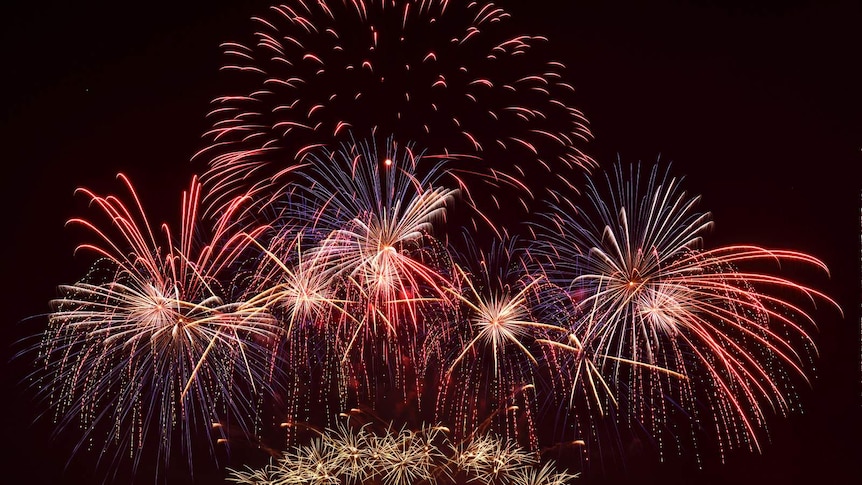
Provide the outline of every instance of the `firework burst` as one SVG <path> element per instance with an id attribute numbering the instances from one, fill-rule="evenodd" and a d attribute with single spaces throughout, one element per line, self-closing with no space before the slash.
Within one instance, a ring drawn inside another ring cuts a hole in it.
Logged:
<path id="1" fill-rule="evenodd" d="M 266 15 L 252 18 L 258 29 L 252 42 L 228 42 L 222 45 L 227 61 L 222 69 L 232 76 L 233 93 L 216 98 L 209 116 L 213 128 L 204 135 L 209 144 L 195 157 L 207 161 L 209 168 L 203 177 L 217 206 L 251 182 L 256 192 L 277 193 L 310 150 L 347 140 L 351 132 L 362 136 L 391 135 L 400 140 L 411 140 L 430 153 L 463 159 L 457 170 L 479 177 L 493 186 L 518 189 L 517 193 L 494 191 L 480 202 L 485 208 L 502 205 L 517 210 L 533 197 L 532 191 L 550 187 L 570 187 L 571 174 L 595 165 L 579 148 L 591 137 L 585 118 L 574 106 L 574 89 L 563 77 L 564 65 L 547 57 L 544 36 L 511 34 L 510 13 L 490 2 L 387 0 L 305 2 L 297 0 L 273 6 Z"/>
<path id="2" fill-rule="evenodd" d="M 436 163 L 423 174 L 418 173 L 423 158 L 393 143 L 388 143 L 380 154 L 375 144 L 351 144 L 338 151 L 326 151 L 315 157 L 309 170 L 300 174 L 308 179 L 293 194 L 293 207 L 303 207 L 295 219 L 310 217 L 305 227 L 324 236 L 313 251 L 322 271 L 341 282 L 343 290 L 357 306 L 361 321 L 349 329 L 345 353 L 362 344 L 364 338 L 379 336 L 397 342 L 406 336 L 410 340 L 423 336 L 419 306 L 427 302 L 439 303 L 445 299 L 447 255 L 431 233 L 434 223 L 445 219 L 446 209 L 458 192 L 439 185 L 440 165 Z M 410 359 L 418 357 L 411 351 Z"/>
<path id="3" fill-rule="evenodd" d="M 441 276 L 421 260 L 421 249 L 430 242 L 431 231 L 435 223 L 445 221 L 446 208 L 459 192 L 441 185 L 442 164 L 434 164 L 424 174 L 420 173 L 422 157 L 413 153 L 410 148 L 389 142 L 379 154 L 376 144 L 351 144 L 338 151 L 326 151 L 315 157 L 309 171 L 301 173 L 305 180 L 293 193 L 295 205 L 304 209 L 296 218 L 301 219 L 304 213 L 312 217 L 306 227 L 326 235 L 314 253 L 332 275 L 350 280 L 365 299 L 389 310 L 380 313 L 390 330 L 400 319 L 394 312 L 400 303 L 410 302 L 425 287 L 430 287 L 435 294 L 442 295 L 439 285 Z"/>
<path id="4" fill-rule="evenodd" d="M 430 334 L 445 339 L 450 290 L 451 261 L 442 241 L 433 236 L 435 226 L 444 221 L 447 208 L 460 192 L 442 185 L 444 161 L 427 160 L 390 140 L 382 147 L 373 142 L 344 144 L 339 150 L 318 150 L 310 154 L 305 165 L 296 170 L 297 184 L 268 206 L 276 214 L 271 224 L 276 229 L 268 244 L 260 246 L 265 255 L 251 282 L 247 299 L 271 309 L 282 321 L 288 336 L 285 354 L 292 375 L 298 372 L 287 401 L 292 410 L 306 405 L 310 395 L 317 396 L 330 416 L 357 403 L 382 399 L 387 391 L 399 393 L 404 400 L 417 399 L 421 389 Z M 317 422 L 314 417 L 288 412 L 292 419 Z M 340 396 L 334 409 L 332 395 Z M 320 389 L 312 391 L 313 383 L 320 384 Z"/>
<path id="5" fill-rule="evenodd" d="M 325 269 L 319 258 L 311 254 L 317 244 L 306 239 L 303 232 L 291 232 L 283 227 L 273 235 L 270 231 L 253 243 L 260 253 L 244 287 L 244 299 L 251 305 L 262 307 L 275 318 L 285 337 L 277 349 L 282 367 L 278 373 L 281 378 L 281 393 L 275 415 L 292 422 L 298 419 L 310 420 L 308 402 L 319 402 L 327 415 L 332 415 L 338 411 L 343 400 L 332 397 L 345 394 L 341 365 L 343 346 L 339 344 L 339 336 L 344 326 L 361 325 L 362 321 L 351 315 L 348 309 L 355 302 L 348 300 L 351 296 L 342 291 L 341 281 Z"/>
<path id="6" fill-rule="evenodd" d="M 456 322 L 463 328 L 457 338 L 450 338 L 450 357 L 444 357 L 445 368 L 438 406 L 438 415 L 449 417 L 456 425 L 456 432 L 468 433 L 477 432 L 492 425 L 499 434 L 522 440 L 528 448 L 536 448 L 535 424 L 537 381 L 542 370 L 547 369 L 542 350 L 536 346 L 536 339 L 548 338 L 565 329 L 541 319 L 537 297 L 544 284 L 543 277 L 528 272 L 528 256 L 514 239 L 506 243 L 499 242 L 484 252 L 472 245 L 473 251 L 455 257 L 459 285 L 451 289 L 461 310 Z"/>
<path id="7" fill-rule="evenodd" d="M 509 483 L 529 485 L 561 485 L 569 482 L 576 476 L 557 469 L 554 461 L 546 461 L 541 468 L 536 454 L 520 448 L 514 443 L 489 434 L 478 435 L 470 440 L 454 443 L 449 441 L 447 427 L 423 425 L 418 431 L 403 427 L 399 430 L 390 426 L 375 432 L 367 423 L 358 428 L 342 421 L 337 428 L 319 432 L 309 443 L 295 447 L 278 459 L 260 469 L 231 470 L 228 480 L 241 484 L 326 483 L 401 485 L 416 484 L 490 484 Z"/>
<path id="8" fill-rule="evenodd" d="M 769 408 L 783 414 L 792 408 L 792 373 L 805 379 L 804 351 L 815 348 L 808 333 L 815 322 L 794 298 L 838 306 L 823 293 L 780 276 L 740 268 L 768 269 L 770 265 L 798 263 L 826 271 L 822 262 L 803 253 L 740 245 L 703 250 L 701 237 L 712 224 L 709 214 L 696 211 L 697 198 L 685 194 L 678 180 L 654 167 L 644 181 L 638 164 L 627 172 L 621 165 L 605 177 L 605 186 L 591 180 L 586 191 L 587 202 L 572 214 L 561 210 L 548 214 L 540 252 L 552 262 L 551 279 L 574 295 L 584 314 L 571 329 L 570 342 L 558 345 L 578 357 L 576 371 L 587 377 L 601 375 L 606 392 L 626 392 L 625 419 L 641 422 L 661 445 L 666 424 L 676 412 L 674 402 L 686 408 L 684 412 L 698 427 L 711 420 L 723 449 L 737 445 L 760 451 L 760 439 Z M 579 359 L 592 355 L 592 365 Z M 709 412 L 697 411 L 704 404 Z"/>
<path id="9" fill-rule="evenodd" d="M 713 220 L 667 171 L 617 168 L 603 179 L 589 177 L 584 194 L 571 181 L 596 165 L 580 148 L 591 136 L 561 64 L 546 57 L 545 37 L 512 34 L 509 13 L 489 1 L 407 0 L 286 0 L 253 20 L 258 28 L 252 41 L 223 43 L 230 93 L 213 100 L 203 149 L 193 157 L 207 166 L 183 196 L 180 231 L 154 230 L 130 181 L 121 175 L 133 203 L 81 189 L 106 222 L 72 219 L 96 241 L 78 246 L 99 260 L 79 283 L 61 286 L 40 349 L 38 386 L 61 428 L 77 423 L 86 431 L 78 447 L 94 446 L 105 466 L 116 469 L 128 450 L 135 470 L 144 468 L 144 450 L 156 449 L 157 476 L 178 453 L 191 459 L 195 432 L 201 432 L 213 458 L 231 430 L 279 459 L 263 469 L 232 472 L 236 483 L 462 483 L 561 484 L 574 477 L 540 461 L 543 452 L 571 445 L 601 452 L 609 439 L 622 455 L 622 439 L 645 437 L 663 450 L 710 432 L 723 454 L 733 447 L 759 451 L 771 409 L 781 415 L 796 407 L 792 389 L 806 379 L 807 360 L 816 350 L 809 333 L 815 326 L 810 304 L 838 305 L 823 293 L 773 272 L 777 266 L 796 265 L 825 272 L 825 264 L 803 253 L 744 245 L 705 249 L 702 240 Z M 283 454 L 276 452 L 261 426 L 266 411 L 280 440 L 292 446 L 310 430 L 330 428 L 346 409 L 350 420 L 364 414 L 384 423 L 382 433 L 341 423 Z M 532 212 L 541 197 L 551 208 L 532 225 L 507 227 L 499 223 Z M 450 240 L 447 226 L 465 231 L 464 243 Z M 432 421 L 452 423 L 413 431 L 409 426 Z"/>
<path id="10" fill-rule="evenodd" d="M 256 395 L 267 392 L 270 376 L 271 348 L 281 332 L 273 318 L 260 307 L 230 300 L 231 291 L 222 287 L 220 281 L 247 247 L 247 238 L 230 235 L 230 216 L 242 203 L 236 200 L 206 245 L 198 245 L 197 217 L 201 186 L 196 179 L 183 197 L 182 222 L 178 239 L 163 225 L 164 239 L 159 241 L 128 178 L 120 174 L 134 201 L 130 207 L 114 196 L 103 197 L 83 188 L 79 190 L 103 213 L 109 224 L 104 226 L 81 218 L 69 221 L 94 233 L 96 242 L 77 247 L 99 255 L 99 261 L 83 281 L 60 287 L 61 299 L 54 299 L 41 354 L 44 375 L 36 383 L 49 399 L 59 425 L 66 426 L 77 420 L 85 431 L 80 446 L 104 433 L 104 444 L 98 452 L 115 467 L 126 449 L 137 467 L 144 450 L 156 448 L 158 457 L 167 465 L 173 442 L 179 443 L 191 463 L 192 433 L 199 432 L 210 438 L 211 423 L 231 418 L 246 432 L 252 432 Z M 212 448 L 215 437 L 208 440 Z"/>

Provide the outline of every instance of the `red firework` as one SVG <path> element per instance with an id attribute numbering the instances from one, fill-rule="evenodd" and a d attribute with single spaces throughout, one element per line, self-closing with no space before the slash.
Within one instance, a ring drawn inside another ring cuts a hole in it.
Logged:
<path id="1" fill-rule="evenodd" d="M 513 214 L 524 211 L 538 191 L 570 191 L 572 175 L 594 166 L 593 160 L 580 149 L 591 136 L 585 119 L 574 103 L 574 89 L 564 77 L 564 65 L 547 57 L 544 36 L 513 34 L 509 13 L 490 2 L 450 2 L 446 0 L 292 1 L 271 7 L 268 15 L 252 18 L 258 27 L 254 41 L 222 44 L 228 61 L 223 69 L 231 74 L 230 93 L 215 99 L 209 117 L 213 126 L 205 135 L 208 145 L 194 157 L 206 161 L 209 167 L 203 177 L 214 206 L 223 205 L 234 194 L 248 190 L 279 193 L 308 152 L 317 146 L 334 146 L 354 135 L 389 137 L 413 142 L 422 151 L 463 159 L 453 169 L 509 192 L 487 189 L 475 203 L 487 210 L 503 206 Z"/>

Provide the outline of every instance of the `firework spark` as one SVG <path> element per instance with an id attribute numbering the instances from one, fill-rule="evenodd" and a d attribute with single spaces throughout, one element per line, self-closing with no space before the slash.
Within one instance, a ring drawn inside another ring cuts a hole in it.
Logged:
<path id="1" fill-rule="evenodd" d="M 431 234 L 434 224 L 445 219 L 446 207 L 459 192 L 439 185 L 441 164 L 434 164 L 423 174 L 419 173 L 423 157 L 413 154 L 411 150 L 390 142 L 380 154 L 375 144 L 350 144 L 337 151 L 325 151 L 312 157 L 309 169 L 299 174 L 307 180 L 292 193 L 291 207 L 301 207 L 301 211 L 288 215 L 292 220 L 306 220 L 305 229 L 324 235 L 312 252 L 322 272 L 345 283 L 344 289 L 364 306 L 364 328 L 396 335 L 406 326 L 415 329 L 419 323 L 417 303 L 444 299 L 447 280 L 437 266 L 441 259 L 444 265 L 449 256 L 439 251 L 440 245 Z M 349 341 L 354 342 L 361 331 L 357 328 Z"/>
<path id="2" fill-rule="evenodd" d="M 255 20 L 254 41 L 223 43 L 233 90 L 213 101 L 204 148 L 192 158 L 206 162 L 206 170 L 183 195 L 180 231 L 154 230 L 130 181 L 121 175 L 134 203 L 81 190 L 108 223 L 72 219 L 97 241 L 79 246 L 100 259 L 79 283 L 61 286 L 41 348 L 39 386 L 61 426 L 79 422 L 88 441 L 115 470 L 127 450 L 137 470 L 146 450 L 157 449 L 158 468 L 168 465 L 178 445 L 191 464 L 193 432 L 202 431 L 213 455 L 230 427 L 275 455 L 259 427 L 264 407 L 282 422 L 278 438 L 294 444 L 303 430 L 330 427 L 341 410 L 355 408 L 388 424 L 381 434 L 340 423 L 261 470 L 234 471 L 231 480 L 241 483 L 465 483 L 562 484 L 574 477 L 539 462 L 544 415 L 550 408 L 555 418 L 552 441 L 575 429 L 572 444 L 587 448 L 609 436 L 597 429 L 605 420 L 651 440 L 683 446 L 676 420 L 688 420 L 692 439 L 706 427 L 714 433 L 723 454 L 735 446 L 759 451 L 770 408 L 782 415 L 792 409 L 794 381 L 807 380 L 806 360 L 816 349 L 809 332 L 816 326 L 808 302 L 838 306 L 825 294 L 773 272 L 772 267 L 794 264 L 826 272 L 824 263 L 804 253 L 742 245 L 705 249 L 702 240 L 713 220 L 670 174 L 619 166 L 603 180 L 588 178 L 585 194 L 571 181 L 597 166 L 580 148 L 592 137 L 560 63 L 546 57 L 544 37 L 510 33 L 509 13 L 489 1 L 407 0 L 286 0 Z M 521 244 L 519 228 L 499 223 L 532 212 L 539 197 L 552 209 L 529 228 L 533 241 Z M 427 414 L 454 427 L 397 428 L 394 423 L 429 421 Z M 468 234 L 462 246 L 449 239 L 452 226 Z"/>
<path id="3" fill-rule="evenodd" d="M 295 234 L 293 239 L 285 240 L 281 234 L 270 241 L 269 247 L 265 247 L 250 236 L 248 236 L 264 255 L 249 286 L 256 291 L 249 291 L 248 304 L 265 308 L 271 313 L 285 313 L 286 326 L 285 331 L 289 339 L 293 332 L 294 327 L 303 327 L 329 321 L 333 312 L 349 317 L 344 308 L 349 302 L 335 297 L 337 283 L 333 275 L 319 257 L 320 253 L 309 256 L 303 248 L 302 233 Z"/>

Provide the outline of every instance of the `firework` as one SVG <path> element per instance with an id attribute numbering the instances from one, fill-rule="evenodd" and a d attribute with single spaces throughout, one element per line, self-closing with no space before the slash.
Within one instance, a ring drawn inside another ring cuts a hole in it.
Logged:
<path id="1" fill-rule="evenodd" d="M 348 317 L 343 307 L 349 302 L 335 297 L 337 283 L 335 275 L 328 271 L 324 261 L 320 261 L 319 252 L 309 256 L 303 246 L 303 233 L 296 233 L 292 239 L 284 239 L 285 233 L 271 239 L 268 248 L 251 239 L 263 254 L 248 287 L 257 291 L 248 291 L 248 303 L 265 308 L 271 313 L 277 313 L 282 316 L 288 338 L 307 327 L 330 321 L 330 315 L 334 312 Z"/>
<path id="2" fill-rule="evenodd" d="M 519 471 L 512 474 L 509 482 L 513 485 L 564 485 L 579 477 L 578 475 L 565 472 L 561 472 L 557 470 L 553 461 L 548 461 L 540 468 L 530 467 L 526 467 Z"/>
<path id="3" fill-rule="evenodd" d="M 297 0 L 273 6 L 267 14 L 252 18 L 258 28 L 253 41 L 222 44 L 233 92 L 215 99 L 209 117 L 212 127 L 205 135 L 208 145 L 195 157 L 207 161 L 209 168 L 203 177 L 216 207 L 252 183 L 254 192 L 279 193 L 310 150 L 343 142 L 351 136 L 392 136 L 400 140 L 411 140 L 430 153 L 462 159 L 456 170 L 495 186 L 518 191 L 485 191 L 480 206 L 501 206 L 522 211 L 533 191 L 551 187 L 570 187 L 571 174 L 595 165 L 579 148 L 591 137 L 584 115 L 574 107 L 574 89 L 564 78 L 564 65 L 547 57 L 545 37 L 512 33 L 509 13 L 490 2 L 387 0 L 305 2 Z"/>
<path id="4" fill-rule="evenodd" d="M 422 156 L 413 153 L 410 147 L 400 147 L 390 140 L 379 154 L 375 143 L 348 144 L 338 151 L 325 151 L 312 157 L 313 162 L 308 172 L 301 172 L 306 181 L 293 192 L 294 204 L 303 208 L 295 217 L 301 220 L 305 214 L 311 217 L 306 227 L 325 235 L 314 252 L 327 272 L 350 281 L 363 298 L 387 310 L 374 312 L 392 332 L 399 319 L 395 312 L 399 303 L 409 303 L 427 286 L 436 295 L 442 295 L 440 287 L 441 276 L 422 261 L 421 251 L 430 241 L 431 231 L 435 223 L 445 220 L 446 206 L 451 203 L 459 191 L 441 185 L 441 164 L 433 164 L 424 174 L 420 172 Z"/>
<path id="5" fill-rule="evenodd" d="M 581 308 L 581 317 L 572 324 L 568 343 L 555 345 L 575 355 L 576 372 L 587 379 L 597 401 L 596 388 L 602 387 L 605 396 L 626 392 L 624 419 L 641 422 L 661 445 L 665 426 L 681 405 L 696 427 L 711 422 L 723 449 L 740 445 L 758 451 L 768 408 L 783 414 L 792 408 L 792 373 L 805 379 L 805 351 L 815 348 L 808 332 L 815 327 L 812 317 L 795 299 L 838 305 L 821 292 L 788 279 L 759 270 L 796 263 L 827 271 L 822 262 L 802 253 L 743 245 L 702 249 L 702 237 L 712 224 L 709 214 L 695 210 L 698 199 L 681 190 L 681 181 L 655 167 L 643 178 L 639 164 L 626 171 L 621 165 L 605 177 L 605 185 L 591 179 L 586 190 L 587 201 L 573 213 L 560 210 L 549 213 L 539 236 L 544 241 L 536 252 L 551 261 L 550 278 L 571 294 Z M 704 405 L 710 412 L 697 411 Z"/>
<path id="6" fill-rule="evenodd" d="M 309 253 L 317 246 L 311 238 L 304 238 L 303 232 L 291 233 L 284 226 L 273 235 L 261 236 L 253 242 L 260 254 L 255 259 L 254 268 L 244 286 L 244 299 L 248 304 L 261 307 L 274 317 L 284 336 L 277 349 L 281 364 L 279 371 L 281 392 L 275 410 L 277 416 L 287 415 L 289 421 L 308 420 L 308 402 L 319 402 L 326 415 L 330 416 L 342 409 L 344 390 L 343 374 L 340 370 L 343 346 L 339 345 L 339 333 L 345 325 L 359 326 L 363 321 L 351 315 L 347 306 L 356 303 L 346 299 L 352 297 L 341 291 L 342 282 L 326 270 L 319 257 Z"/>
<path id="7" fill-rule="evenodd" d="M 442 184 L 444 161 L 426 159 L 389 139 L 382 147 L 372 141 L 346 144 L 337 150 L 317 150 L 310 154 L 305 165 L 296 171 L 298 182 L 291 191 L 269 204 L 275 233 L 263 248 L 265 255 L 250 284 L 247 300 L 267 307 L 282 321 L 288 338 L 284 353 L 289 366 L 287 373 L 295 376 L 286 404 L 295 411 L 307 404 L 310 395 L 321 402 L 329 417 L 355 404 L 382 398 L 384 391 L 399 392 L 406 401 L 420 395 L 430 335 L 445 339 L 450 292 L 450 259 L 443 242 L 434 237 L 435 227 L 445 220 L 446 210 L 460 192 Z M 317 422 L 313 416 L 290 412 L 291 419 Z"/>
<path id="8" fill-rule="evenodd" d="M 535 345 L 537 339 L 549 338 L 565 329 L 541 319 L 536 298 L 544 284 L 543 277 L 529 272 L 527 261 L 529 257 L 515 239 L 507 242 L 499 241 L 484 252 L 472 245 L 473 250 L 464 254 L 455 254 L 458 286 L 451 289 L 460 308 L 458 319 L 452 322 L 462 328 L 460 334 L 449 338 L 450 356 L 443 358 L 446 367 L 438 403 L 438 416 L 445 417 L 456 423 L 456 432 L 472 433 L 493 425 L 497 433 L 522 440 L 528 448 L 535 449 L 538 441 L 534 425 L 538 374 L 548 368 L 542 350 Z"/>
<path id="9" fill-rule="evenodd" d="M 345 422 L 340 422 L 338 427 L 326 436 L 331 436 L 332 439 L 327 441 L 327 445 L 333 452 L 333 463 L 338 471 L 338 475 L 343 475 L 348 483 L 363 483 L 368 477 L 374 473 L 374 467 L 370 462 L 369 458 L 380 453 L 367 445 L 375 438 L 368 430 L 366 425 L 357 428 L 349 426 Z"/>
<path id="10" fill-rule="evenodd" d="M 163 224 L 164 239 L 158 238 L 129 180 L 120 174 L 134 204 L 127 206 L 116 196 L 100 196 L 86 189 L 79 189 L 106 218 L 106 225 L 78 218 L 69 221 L 90 231 L 97 241 L 78 246 L 100 257 L 87 277 L 75 284 L 60 286 L 61 297 L 53 302 L 42 351 L 43 375 L 36 383 L 49 398 L 58 423 L 65 426 L 77 420 L 85 433 L 80 446 L 104 433 L 100 454 L 115 468 L 123 455 L 131 454 L 136 469 L 145 450 L 153 451 L 167 465 L 176 442 L 191 464 L 192 434 L 202 432 L 210 447 L 216 446 L 211 423 L 230 418 L 247 432 L 251 432 L 257 396 L 266 394 L 270 380 L 271 347 L 281 332 L 270 315 L 259 307 L 229 300 L 232 291 L 223 287 L 221 281 L 234 270 L 233 265 L 246 248 L 248 238 L 230 234 L 230 216 L 242 203 L 237 199 L 213 231 L 209 243 L 199 246 L 197 222 L 201 185 L 195 178 L 183 196 L 181 229 L 178 238 Z"/>
<path id="11" fill-rule="evenodd" d="M 475 476 L 475 479 L 483 483 L 498 483 L 508 476 L 519 472 L 537 463 L 536 455 L 518 446 L 511 440 L 504 441 L 493 435 L 479 435 L 456 448 L 455 460 L 460 468 Z"/>
<path id="12" fill-rule="evenodd" d="M 204 148 L 193 157 L 207 166 L 184 194 L 179 232 L 155 230 L 129 180 L 121 175 L 133 202 L 80 190 L 108 222 L 72 219 L 96 241 L 79 246 L 100 258 L 82 281 L 60 287 L 41 349 L 39 386 L 61 426 L 77 423 L 85 430 L 80 446 L 95 446 L 106 467 L 116 468 L 124 455 L 131 455 L 134 469 L 142 468 L 144 450 L 155 449 L 159 468 L 170 463 L 177 445 L 190 462 L 198 431 L 214 456 L 233 431 L 278 459 L 260 470 L 232 471 L 237 483 L 463 483 L 562 484 L 574 477 L 540 461 L 542 449 L 601 449 L 608 440 L 621 450 L 624 433 L 658 442 L 659 451 L 707 428 L 721 448 L 760 450 L 770 408 L 782 415 L 794 408 L 793 386 L 806 378 L 806 361 L 816 349 L 809 333 L 816 326 L 808 302 L 838 306 L 825 294 L 770 271 L 790 263 L 826 272 L 825 264 L 803 253 L 742 245 L 705 249 L 702 240 L 713 220 L 667 171 L 617 168 L 603 179 L 589 178 L 584 194 L 571 181 L 596 165 L 580 148 L 591 136 L 560 63 L 546 57 L 544 37 L 511 33 L 508 13 L 492 3 L 439 0 L 286 0 L 255 20 L 254 41 L 223 44 L 232 91 L 214 100 Z M 508 221 L 533 210 L 540 196 L 551 208 L 530 227 L 531 242 Z M 274 431 L 290 451 L 278 454 L 262 427 L 264 413 L 282 425 Z M 383 422 L 383 431 L 368 424 L 358 428 L 332 420 L 362 415 Z M 292 446 L 310 430 L 323 429 L 306 446 Z M 462 242 L 449 239 L 452 226 L 469 235 Z M 453 423 L 450 428 L 415 425 L 430 421 Z"/>
<path id="13" fill-rule="evenodd" d="M 478 435 L 471 440 L 453 443 L 448 440 L 448 429 L 442 426 L 422 426 L 418 431 L 402 427 L 399 431 L 390 427 L 374 432 L 367 424 L 357 428 L 342 421 L 338 427 L 321 432 L 308 443 L 296 447 L 261 469 L 230 470 L 229 480 L 239 484 L 326 483 L 403 485 L 418 483 L 458 484 L 477 483 L 483 484 L 510 483 L 529 485 L 561 485 L 569 482 L 576 476 L 559 470 L 553 461 L 545 461 L 540 469 L 537 455 L 520 448 L 512 442 L 489 434 Z"/>

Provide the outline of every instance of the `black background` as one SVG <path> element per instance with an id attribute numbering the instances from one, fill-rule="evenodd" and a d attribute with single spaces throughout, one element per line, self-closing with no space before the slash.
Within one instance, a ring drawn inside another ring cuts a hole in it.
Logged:
<path id="1" fill-rule="evenodd" d="M 585 149 L 606 168 L 619 156 L 625 161 L 671 161 L 675 174 L 686 175 L 686 188 L 703 196 L 701 207 L 711 211 L 717 224 L 706 246 L 741 242 L 803 251 L 821 258 L 831 268 L 831 279 L 814 275 L 809 282 L 836 298 L 845 310 L 844 319 L 829 310 L 818 312 L 820 353 L 811 390 L 802 389 L 804 413 L 770 421 L 772 439 L 761 454 L 731 452 L 725 464 L 709 463 L 703 471 L 681 463 L 638 463 L 612 480 L 628 483 L 803 484 L 862 483 L 860 420 L 860 166 L 862 159 L 862 75 L 862 8 L 858 2 L 826 1 L 725 2 L 656 0 L 652 2 L 502 1 L 525 32 L 548 35 L 565 65 L 596 138 Z M 176 218 L 178 196 L 195 170 L 188 160 L 199 147 L 209 101 L 219 93 L 220 42 L 246 36 L 252 27 L 247 18 L 264 10 L 264 2 L 17 2 L 2 6 L 2 115 L 0 129 L 4 211 L 3 240 L 2 396 L 4 402 L 1 481 L 9 483 L 98 483 L 86 475 L 88 455 L 63 472 L 70 443 L 50 440 L 50 420 L 37 421 L 33 403 L 20 383 L 29 368 L 26 362 L 10 360 L 21 338 L 41 332 L 44 318 L 26 319 L 45 312 L 58 284 L 74 282 L 82 276 L 87 262 L 73 256 L 75 233 L 63 227 L 66 219 L 83 214 L 82 198 L 72 196 L 78 185 L 106 193 L 119 191 L 116 172 L 128 173 L 159 220 Z M 201 474 L 201 484 L 219 478 Z"/>

